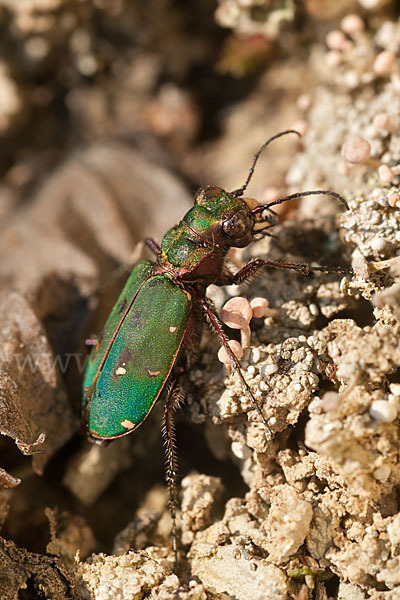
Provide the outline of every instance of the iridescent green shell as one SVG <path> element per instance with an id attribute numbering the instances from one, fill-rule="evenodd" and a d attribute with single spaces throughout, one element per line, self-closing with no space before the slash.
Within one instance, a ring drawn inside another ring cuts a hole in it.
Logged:
<path id="1" fill-rule="evenodd" d="M 104 336 L 88 364 L 84 380 L 84 393 L 87 415 L 88 431 L 93 438 L 110 439 L 127 434 L 143 422 L 163 389 L 180 352 L 192 306 L 191 295 L 179 287 L 166 274 L 151 274 L 152 264 L 144 260 L 135 267 L 125 287 L 104 328 Z"/>

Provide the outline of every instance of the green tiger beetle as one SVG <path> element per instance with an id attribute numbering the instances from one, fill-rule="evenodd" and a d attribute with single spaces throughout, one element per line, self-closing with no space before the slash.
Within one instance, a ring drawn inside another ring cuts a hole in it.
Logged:
<path id="1" fill-rule="evenodd" d="M 324 190 L 315 190 L 292 194 L 264 205 L 259 205 L 255 200 L 243 197 L 253 175 L 256 163 L 263 150 L 274 140 L 289 133 L 300 134 L 293 130 L 286 130 L 268 139 L 256 153 L 244 185 L 231 193 L 211 185 L 200 188 L 195 195 L 194 204 L 179 223 L 165 234 L 160 247 L 152 238 L 145 241 L 156 256 L 155 263 L 143 260 L 135 266 L 106 323 L 102 334 L 98 340 L 87 340 L 93 347 L 84 376 L 84 408 L 89 439 L 102 444 L 132 433 L 143 422 L 160 396 L 164 396 L 163 432 L 166 442 L 167 463 L 166 478 L 169 491 L 169 507 L 171 512 L 173 549 L 176 563 L 177 557 L 176 512 L 177 506 L 177 463 L 174 445 L 174 430 L 172 412 L 179 399 L 180 389 L 177 380 L 178 366 L 185 352 L 194 350 L 198 345 L 203 322 L 207 321 L 230 357 L 234 369 L 266 428 L 268 437 L 273 435 L 260 406 L 243 376 L 239 361 L 230 347 L 221 322 L 206 295 L 206 289 L 211 283 L 219 286 L 243 283 L 262 267 L 292 269 L 305 275 L 312 271 L 350 272 L 346 269 L 275 262 L 256 258 L 233 274 L 226 266 L 227 254 L 231 247 L 242 248 L 248 245 L 258 236 L 269 235 L 269 230 L 276 222 L 276 215 L 272 210 L 273 206 L 304 196 L 325 194 L 336 198 L 348 208 L 346 201 L 337 193 Z"/>

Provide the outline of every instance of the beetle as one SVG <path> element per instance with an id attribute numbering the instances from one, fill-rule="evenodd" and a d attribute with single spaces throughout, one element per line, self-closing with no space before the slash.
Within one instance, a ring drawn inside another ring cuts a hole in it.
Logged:
<path id="1" fill-rule="evenodd" d="M 243 195 L 252 177 L 257 160 L 268 144 L 279 137 L 297 131 L 287 130 L 273 136 L 262 145 L 256 154 L 244 185 L 235 191 L 228 192 L 219 187 L 208 185 L 199 189 L 194 198 L 194 206 L 187 212 L 179 223 L 166 232 L 160 246 L 152 239 L 145 241 L 156 256 L 155 263 L 144 259 L 134 267 L 106 323 L 101 338 L 90 342 L 94 345 L 85 372 L 83 386 L 84 409 L 89 437 L 97 443 L 105 443 L 131 433 L 141 425 L 161 395 L 165 396 L 163 428 L 167 447 L 167 481 L 170 498 L 169 504 L 172 518 L 174 554 L 177 558 L 176 525 L 176 478 L 177 468 L 174 447 L 172 413 L 179 394 L 177 368 L 185 352 L 194 350 L 197 346 L 203 322 L 207 321 L 226 350 L 246 392 L 264 424 L 270 437 L 272 433 L 260 406 L 244 378 L 238 360 L 229 345 L 221 323 L 206 295 L 206 288 L 211 284 L 222 286 L 244 282 L 262 267 L 290 268 L 307 275 L 311 270 L 323 271 L 349 272 L 345 269 L 272 262 L 258 257 L 233 274 L 226 265 L 227 252 L 233 247 L 242 248 L 247 246 L 259 235 L 268 235 L 268 230 L 277 222 L 272 206 L 303 196 L 325 194 L 337 198 L 347 207 L 346 201 L 337 193 L 324 190 L 315 190 L 292 194 L 263 206 Z"/>

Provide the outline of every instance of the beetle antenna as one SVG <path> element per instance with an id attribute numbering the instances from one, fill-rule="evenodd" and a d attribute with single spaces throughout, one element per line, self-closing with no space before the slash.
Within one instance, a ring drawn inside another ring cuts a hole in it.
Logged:
<path id="1" fill-rule="evenodd" d="M 301 135 L 298 131 L 294 130 L 286 130 L 274 135 L 265 142 L 263 144 L 256 153 L 253 159 L 252 165 L 249 171 L 246 181 L 244 185 L 238 189 L 230 193 L 236 197 L 242 196 L 245 190 L 246 190 L 254 172 L 256 164 L 260 155 L 271 142 L 278 138 L 288 134 L 293 133 L 301 137 Z"/>
<path id="2" fill-rule="evenodd" d="M 310 191 L 306 191 L 294 193 L 287 196 L 283 198 L 276 200 L 264 205 L 257 206 L 251 211 L 253 215 L 261 213 L 265 210 L 271 211 L 271 207 L 278 205 L 291 200 L 308 196 L 315 195 L 325 195 L 330 196 L 337 199 L 345 206 L 346 210 L 349 210 L 349 206 L 346 200 L 339 194 L 335 192 L 328 190 L 312 190 Z"/>

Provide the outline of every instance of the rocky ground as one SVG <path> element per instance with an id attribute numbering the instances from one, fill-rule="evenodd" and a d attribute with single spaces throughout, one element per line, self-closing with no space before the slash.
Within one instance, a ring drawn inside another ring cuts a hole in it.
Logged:
<path id="1" fill-rule="evenodd" d="M 400 129 L 399 10 L 391 0 L 276 2 L 270 0 L 164 1 L 92 0 L 0 0 L 0 323 L 0 523 L 0 600 L 52 599 L 292 599 L 392 600 L 400 598 L 399 425 L 400 399 L 400 193 Z M 234 372 L 217 360 L 218 342 L 205 327 L 200 349 L 182 380 L 187 395 L 177 419 L 177 447 L 180 465 L 179 564 L 175 571 L 160 425 L 162 410 L 158 405 L 138 432 L 103 448 L 87 442 L 81 416 L 81 381 L 87 350 L 83 341 L 101 328 L 126 278 L 126 267 L 145 255 L 142 242 L 148 235 L 157 240 L 191 207 L 194 190 L 207 183 L 234 190 L 244 183 L 254 152 L 270 135 L 294 127 L 303 137 L 286 136 L 264 151 L 247 192 L 261 203 L 302 190 L 327 189 L 346 197 L 348 211 L 335 197 L 311 196 L 282 205 L 273 234 L 230 256 L 237 269 L 251 258 L 342 267 L 344 273 L 314 273 L 306 277 L 283 269 L 267 269 L 247 285 L 208 290 L 218 311 L 230 297 L 263 298 L 269 302 L 264 314 L 252 318 L 250 343 L 241 360 L 244 375 L 269 423 L 272 440 Z"/>

